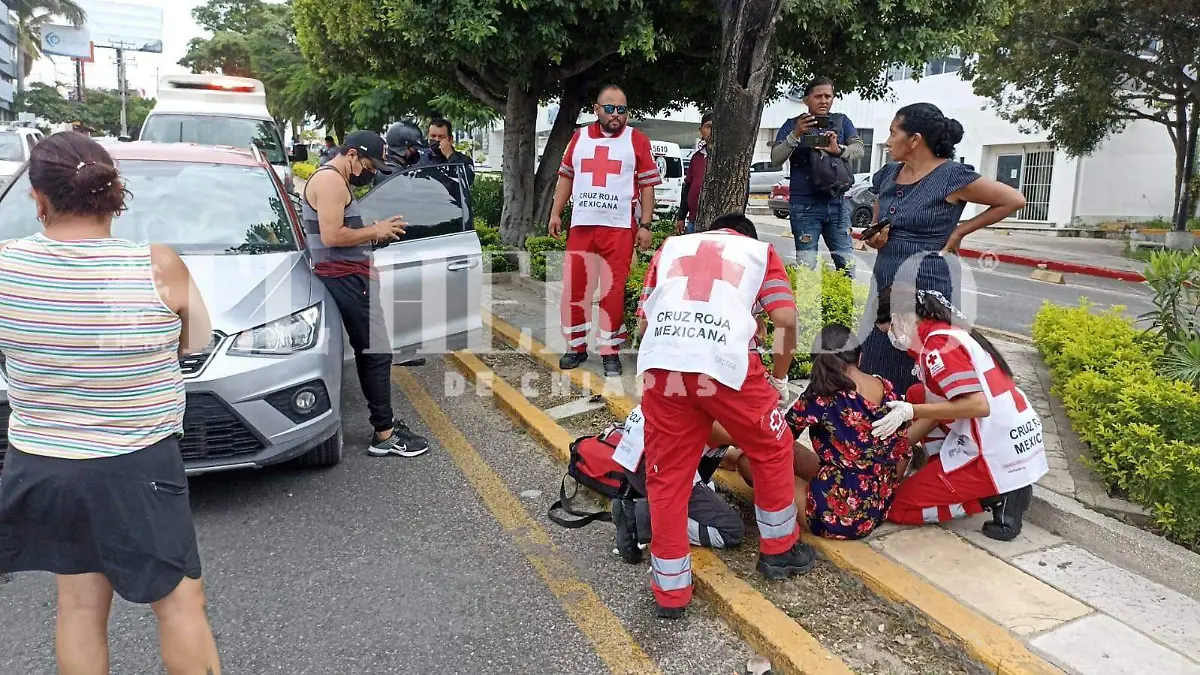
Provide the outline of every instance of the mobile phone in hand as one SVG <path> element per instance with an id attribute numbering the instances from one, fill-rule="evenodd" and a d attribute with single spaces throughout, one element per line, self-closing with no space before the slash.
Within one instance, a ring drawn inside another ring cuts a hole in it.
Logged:
<path id="1" fill-rule="evenodd" d="M 861 239 L 865 241 L 870 239 L 881 232 L 884 229 L 890 226 L 891 222 L 889 218 L 884 218 L 878 222 L 864 229 L 861 235 Z"/>

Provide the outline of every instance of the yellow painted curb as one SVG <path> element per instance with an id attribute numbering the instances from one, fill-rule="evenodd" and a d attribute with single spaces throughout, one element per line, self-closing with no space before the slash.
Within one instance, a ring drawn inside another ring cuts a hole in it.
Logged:
<path id="1" fill-rule="evenodd" d="M 771 660 L 773 672 L 798 675 L 853 675 L 853 671 L 838 657 L 824 648 L 794 620 L 739 578 L 710 550 L 692 547 L 693 577 L 699 594 L 714 605 L 718 613 L 752 646 Z M 570 435 L 565 429 L 526 399 L 520 392 L 499 378 L 476 357 L 466 351 L 448 354 L 449 361 L 468 378 L 491 390 L 496 404 L 551 451 L 555 458 L 565 462 L 569 456 Z"/>
<path id="2" fill-rule="evenodd" d="M 637 404 L 634 400 L 621 393 L 609 390 L 605 377 L 584 368 L 580 368 L 564 371 L 558 367 L 558 359 L 560 355 L 552 352 L 529 333 L 523 331 L 497 317 L 486 309 L 482 309 L 482 321 L 511 346 L 532 356 L 552 372 L 563 373 L 569 376 L 573 385 L 585 392 L 602 395 L 611 413 L 619 419 L 625 419 Z"/>
<path id="3" fill-rule="evenodd" d="M 926 616 L 931 628 L 940 634 L 960 642 L 969 655 L 1001 675 L 1061 675 L 1062 671 L 1030 651 L 1026 644 L 999 625 L 963 605 L 951 596 L 860 541 L 838 541 L 809 536 L 805 539 L 836 565 L 857 577 L 876 593 L 893 601 L 909 604 Z M 553 370 L 558 371 L 557 366 L 542 343 L 486 312 L 484 319 L 504 339 L 514 347 L 528 352 Z M 734 472 L 718 471 L 713 480 L 743 501 L 752 502 L 752 489 Z M 610 412 L 622 420 L 633 407 L 632 400 L 608 401 Z M 577 386 L 583 386 L 571 375 Z"/>

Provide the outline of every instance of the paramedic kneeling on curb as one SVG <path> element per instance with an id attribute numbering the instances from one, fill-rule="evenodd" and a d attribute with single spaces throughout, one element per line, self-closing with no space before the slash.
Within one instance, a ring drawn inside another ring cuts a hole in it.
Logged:
<path id="1" fill-rule="evenodd" d="M 688 505 L 694 476 L 714 421 L 719 422 L 749 459 L 755 482 L 755 515 L 761 538 L 758 571 L 771 579 L 781 579 L 810 570 L 816 553 L 800 541 L 794 497 L 793 438 L 779 407 L 786 402 L 787 374 L 796 347 L 796 305 L 782 260 L 769 244 L 758 241 L 754 224 L 741 214 L 728 214 L 715 220 L 707 232 L 667 238 L 649 267 L 638 313 L 641 342 L 637 365 L 644 389 L 646 485 L 654 531 L 651 543 L 652 586 L 660 618 L 680 618 L 693 593 L 687 531 Z M 775 324 L 774 378 L 767 372 L 757 352 L 750 349 L 758 327 L 753 307 L 758 302 Z"/>
<path id="2" fill-rule="evenodd" d="M 646 492 L 646 464 L 642 461 L 645 445 L 645 418 L 640 406 L 636 406 L 625 421 L 621 440 L 613 454 L 613 460 L 622 466 L 632 493 L 612 500 L 612 519 L 616 528 L 616 543 L 618 554 L 627 562 L 634 564 L 641 562 L 643 553 L 639 545 L 651 542 L 652 522 Z M 731 440 L 720 425 L 714 423 L 695 475 L 688 503 L 687 535 L 691 545 L 719 548 L 738 546 L 744 537 L 745 526 L 739 513 L 708 484 L 725 455 Z"/>
<path id="3" fill-rule="evenodd" d="M 900 284 L 892 286 L 889 338 L 897 349 L 906 350 L 917 361 L 927 403 L 888 402 L 891 412 L 874 423 L 872 434 L 881 439 L 897 432 L 908 420 L 917 419 L 909 433 L 909 440 L 921 440 L 942 421 L 949 421 L 949 429 L 937 456 L 899 485 L 887 519 L 908 526 L 941 522 L 991 509 L 993 519 L 982 526 L 984 536 L 1006 542 L 1021 534 L 1023 514 L 1030 505 L 1033 484 L 1048 472 L 1041 421 L 1013 380 L 1010 366 L 985 338 L 954 324 L 956 313 L 945 293 L 934 289 L 918 289 Z"/>

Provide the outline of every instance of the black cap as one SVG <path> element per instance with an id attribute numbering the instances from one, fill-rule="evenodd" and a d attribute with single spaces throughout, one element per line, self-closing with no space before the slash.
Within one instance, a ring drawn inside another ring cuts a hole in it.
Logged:
<path id="1" fill-rule="evenodd" d="M 386 165 L 384 140 L 379 134 L 366 130 L 357 130 L 348 134 L 344 143 L 344 147 L 356 150 L 360 155 L 371 159 L 377 171 L 383 174 L 390 174 L 391 170 Z"/>

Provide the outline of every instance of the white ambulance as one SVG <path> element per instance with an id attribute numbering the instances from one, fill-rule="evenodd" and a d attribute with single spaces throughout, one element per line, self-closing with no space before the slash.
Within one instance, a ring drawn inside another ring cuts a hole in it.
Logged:
<path id="1" fill-rule="evenodd" d="M 681 204 L 684 169 L 681 149 L 678 144 L 664 141 L 651 140 L 651 148 L 663 182 L 655 188 L 655 214 L 660 217 L 673 219 Z"/>
<path id="2" fill-rule="evenodd" d="M 192 143 L 203 145 L 248 148 L 252 144 L 258 147 L 284 183 L 288 193 L 294 192 L 291 161 L 305 161 L 308 156 L 289 156 L 279 127 L 267 109 L 265 89 L 262 82 L 254 79 L 210 74 L 173 74 L 163 76 L 160 80 L 156 105 L 143 124 L 139 140 L 166 143 Z"/>

